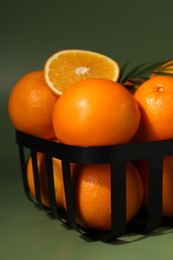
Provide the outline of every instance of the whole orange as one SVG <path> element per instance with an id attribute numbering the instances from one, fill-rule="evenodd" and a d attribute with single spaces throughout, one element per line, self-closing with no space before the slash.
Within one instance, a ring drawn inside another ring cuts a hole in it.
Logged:
<path id="1" fill-rule="evenodd" d="M 134 135 L 138 127 L 140 119 L 140 112 L 136 101 L 129 91 L 119 83 L 104 79 L 86 79 L 88 80 L 83 80 L 67 89 L 59 98 L 53 110 L 53 124 L 55 133 L 58 140 L 63 143 L 71 145 L 82 145 L 86 146 L 91 145 L 107 145 L 125 143 L 129 142 Z"/>
<path id="2" fill-rule="evenodd" d="M 40 186 L 42 204 L 45 206 L 50 207 L 49 196 L 48 188 L 48 184 L 46 172 L 46 164 L 45 155 L 39 152 L 38 151 L 37 156 L 38 174 Z M 59 159 L 53 158 L 53 172 L 54 182 L 55 194 L 56 202 L 58 207 L 61 208 L 63 207 L 63 182 L 62 169 L 61 162 Z M 28 186 L 31 193 L 34 198 L 36 198 L 35 185 L 33 169 L 32 163 L 32 159 L 33 158 L 29 157 L 26 170 Z"/>
<path id="3" fill-rule="evenodd" d="M 134 97 L 138 103 L 141 113 L 141 117 L 140 124 L 135 137 L 137 141 L 143 141 L 162 140 L 166 139 L 173 138 L 173 119 L 172 121 L 173 115 L 173 77 L 169 76 L 158 76 L 148 80 L 140 86 L 136 92 L 135 91 Z"/>
<path id="4" fill-rule="evenodd" d="M 111 202 L 110 179 L 110 164 L 77 164 L 73 165 L 71 174 L 74 193 L 75 206 L 76 214 L 76 222 L 82 226 L 90 229 L 107 230 L 111 229 Z M 138 212 L 141 206 L 143 198 L 143 188 L 141 179 L 139 174 L 135 166 L 130 162 L 128 162 L 126 172 L 126 222 L 129 222 Z"/>
<path id="5" fill-rule="evenodd" d="M 44 75 L 43 71 L 35 71 L 29 73 L 25 75 L 16 83 L 11 92 L 9 98 L 8 107 L 9 115 L 13 124 L 15 128 L 23 132 L 33 135 L 48 139 L 51 139 L 55 137 L 52 122 L 52 112 L 57 99 L 57 98 L 52 92 L 45 82 Z"/>
<path id="6" fill-rule="evenodd" d="M 163 216 L 169 217 L 173 217 L 173 156 L 167 156 L 163 158 L 163 173 L 162 192 L 162 212 Z M 148 164 L 147 160 L 145 160 L 137 162 L 137 167 L 141 176 L 144 188 L 144 196 L 143 203 L 145 208 L 149 207 L 148 206 Z"/>

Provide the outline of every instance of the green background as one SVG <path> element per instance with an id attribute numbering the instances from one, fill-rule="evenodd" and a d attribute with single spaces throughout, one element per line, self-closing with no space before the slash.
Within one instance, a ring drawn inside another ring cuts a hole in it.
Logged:
<path id="1" fill-rule="evenodd" d="M 15 143 L 15 133 L 8 116 L 7 105 L 9 94 L 15 83 L 18 79 L 28 72 L 43 68 L 45 60 L 51 55 L 59 50 L 71 48 L 93 50 L 107 55 L 117 60 L 121 66 L 129 60 L 131 68 L 140 63 L 166 60 L 173 57 L 173 37 L 172 30 L 173 24 L 172 15 L 173 3 L 169 0 L 162 1 L 112 0 L 102 1 L 98 0 L 78 1 L 57 0 L 41 1 L 2 1 L 0 5 L 0 203 L 1 207 L 0 216 L 0 259 L 6 260 L 17 259 L 47 259 L 51 260 L 58 259 L 114 259 L 173 259 L 173 248 L 172 244 L 173 238 L 172 229 L 166 229 L 153 232 L 146 236 L 136 235 L 124 236 L 112 243 L 94 242 L 87 242 L 75 231 L 66 229 L 57 221 L 50 219 L 41 211 L 36 210 L 26 198 L 23 191 L 17 147 Z"/>

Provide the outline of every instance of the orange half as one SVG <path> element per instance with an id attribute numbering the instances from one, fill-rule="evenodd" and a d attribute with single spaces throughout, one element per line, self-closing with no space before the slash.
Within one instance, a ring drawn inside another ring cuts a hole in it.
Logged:
<path id="1" fill-rule="evenodd" d="M 63 50 L 56 53 L 49 57 L 45 63 L 44 72 L 46 82 L 52 91 L 57 94 L 60 95 L 68 88 L 72 85 L 82 80 L 90 78 L 101 78 L 108 79 L 114 81 L 118 81 L 120 70 L 118 63 L 112 59 L 104 55 L 95 52 L 83 50 Z"/>

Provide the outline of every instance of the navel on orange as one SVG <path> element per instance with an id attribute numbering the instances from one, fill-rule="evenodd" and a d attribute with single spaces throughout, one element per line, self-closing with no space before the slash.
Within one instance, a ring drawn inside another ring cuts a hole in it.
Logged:
<path id="1" fill-rule="evenodd" d="M 50 57 L 48 59 L 45 63 L 44 72 L 46 81 L 48 85 L 56 94 L 61 95 L 67 88 L 75 83 L 85 79 L 92 78 L 103 78 L 112 80 L 117 81 L 120 73 L 120 69 L 118 63 L 112 59 L 104 55 L 95 52 L 83 50 L 75 50 L 63 50 L 58 52 L 54 54 Z"/>

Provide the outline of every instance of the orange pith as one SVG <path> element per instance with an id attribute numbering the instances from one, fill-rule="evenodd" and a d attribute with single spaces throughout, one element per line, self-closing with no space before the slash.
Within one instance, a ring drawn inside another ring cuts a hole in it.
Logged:
<path id="1" fill-rule="evenodd" d="M 140 124 L 138 130 L 136 134 L 136 141 L 143 141 L 162 140 L 166 139 L 173 138 L 173 120 L 172 122 L 173 114 L 173 77 L 169 76 L 158 76 L 148 80 L 143 84 L 140 87 L 136 92 L 134 96 L 138 103 L 141 113 L 141 117 Z"/>
<path id="2" fill-rule="evenodd" d="M 62 94 L 56 103 L 53 112 L 53 123 L 54 129 L 57 139 L 66 144 L 75 145 L 109 145 L 129 142 L 135 133 L 139 124 L 140 118 L 140 112 L 137 103 L 131 94 L 121 85 L 119 83 L 103 79 L 87 79 L 72 86 Z"/>
<path id="3" fill-rule="evenodd" d="M 56 93 L 60 95 L 64 92 L 64 90 L 68 88 L 75 83 L 88 78 L 104 78 L 112 80 L 117 82 L 119 75 L 119 70 L 120 72 L 119 65 L 115 61 L 108 57 L 104 55 L 95 52 L 80 50 L 64 50 L 54 54 L 46 61 L 44 70 L 45 72 L 45 79 L 50 88 Z"/>

